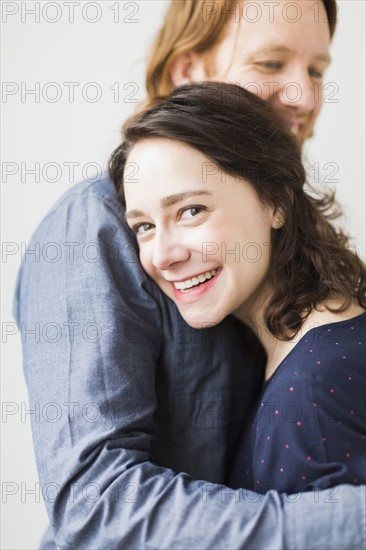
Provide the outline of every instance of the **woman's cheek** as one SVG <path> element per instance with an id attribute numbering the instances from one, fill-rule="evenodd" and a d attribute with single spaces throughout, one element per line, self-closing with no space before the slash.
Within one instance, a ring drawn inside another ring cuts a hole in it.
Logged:
<path id="1" fill-rule="evenodd" d="M 227 240 L 227 236 L 226 231 L 221 229 L 221 227 L 211 225 L 206 227 L 202 226 L 196 233 L 195 238 L 196 243 L 200 242 L 203 250 L 205 245 L 211 243 L 219 246 L 222 242 Z"/>
<path id="2" fill-rule="evenodd" d="M 142 266 L 142 267 L 147 274 L 154 279 L 154 267 L 152 262 L 153 256 L 152 250 L 150 248 L 150 251 L 147 243 L 143 243 L 139 245 L 139 260 Z"/>

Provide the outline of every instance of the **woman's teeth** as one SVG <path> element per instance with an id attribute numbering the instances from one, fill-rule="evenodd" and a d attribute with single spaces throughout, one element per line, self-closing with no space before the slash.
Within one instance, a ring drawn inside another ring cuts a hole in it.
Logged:
<path id="1" fill-rule="evenodd" d="M 218 270 L 217 269 L 213 269 L 210 271 L 208 271 L 190 279 L 188 279 L 184 281 L 178 282 L 174 282 L 174 285 L 176 289 L 181 290 L 186 290 L 205 282 L 210 279 L 216 274 Z"/>

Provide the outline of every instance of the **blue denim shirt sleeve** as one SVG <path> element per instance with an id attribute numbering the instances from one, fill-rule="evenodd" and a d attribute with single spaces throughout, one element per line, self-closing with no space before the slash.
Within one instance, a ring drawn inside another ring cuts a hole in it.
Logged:
<path id="1" fill-rule="evenodd" d="M 364 518 L 365 510 L 364 489 L 345 486 L 339 488 L 337 502 L 327 503 L 328 493 L 319 493 L 317 503 L 311 494 L 301 495 L 295 503 L 275 493 L 264 496 L 241 490 L 233 491 L 223 485 L 194 479 L 186 473 L 164 468 L 153 462 L 154 416 L 157 406 L 155 378 L 162 346 L 161 313 L 155 288 L 142 272 L 124 225 L 123 214 L 114 197 L 104 193 L 103 186 L 111 187 L 107 180 L 93 193 L 88 185 L 79 186 L 60 200 L 37 230 L 24 258 L 18 282 L 14 311 L 22 336 L 25 374 L 32 410 L 32 433 L 42 492 L 50 521 L 54 544 L 60 549 L 79 549 L 244 548 L 362 548 L 365 544 Z M 43 547 L 52 548 L 50 538 Z"/>

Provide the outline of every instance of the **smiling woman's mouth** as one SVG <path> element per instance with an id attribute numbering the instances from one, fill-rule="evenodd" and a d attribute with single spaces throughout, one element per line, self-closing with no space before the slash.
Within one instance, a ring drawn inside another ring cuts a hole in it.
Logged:
<path id="1" fill-rule="evenodd" d="M 177 300 L 187 302 L 193 301 L 208 291 L 215 283 L 218 277 L 222 273 L 222 268 L 218 268 L 210 270 L 186 280 L 177 282 L 171 282 L 174 295 Z"/>
<path id="2" fill-rule="evenodd" d="M 219 269 L 213 269 L 186 280 L 185 281 L 175 282 L 174 283 L 175 288 L 180 291 L 185 292 L 190 289 L 198 286 L 204 284 L 215 276 L 218 270 Z"/>

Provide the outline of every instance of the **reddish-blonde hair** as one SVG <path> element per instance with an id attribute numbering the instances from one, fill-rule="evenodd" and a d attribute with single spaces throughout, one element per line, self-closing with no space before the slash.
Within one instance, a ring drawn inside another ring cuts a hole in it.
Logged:
<path id="1" fill-rule="evenodd" d="M 181 54 L 191 51 L 198 53 L 206 52 L 219 40 L 226 23 L 229 19 L 228 15 L 233 11 L 239 0 L 217 0 L 208 2 L 204 0 L 172 0 L 167 11 L 163 24 L 152 46 L 148 60 L 146 78 L 147 99 L 144 107 L 160 98 L 168 95 L 174 88 L 170 73 L 173 62 Z M 326 10 L 331 38 L 334 34 L 337 20 L 337 7 L 336 0 L 322 0 Z"/>

